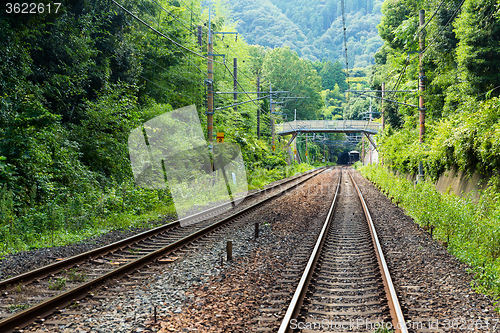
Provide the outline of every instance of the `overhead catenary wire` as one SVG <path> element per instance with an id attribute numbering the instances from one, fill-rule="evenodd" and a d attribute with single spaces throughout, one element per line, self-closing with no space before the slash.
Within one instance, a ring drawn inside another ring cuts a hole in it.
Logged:
<path id="1" fill-rule="evenodd" d="M 497 89 L 500 88 L 500 84 L 499 86 L 497 86 L 489 90 L 488 91 L 477 95 L 476 98 L 477 98 L 492 92 Z"/>
<path id="2" fill-rule="evenodd" d="M 147 23 L 128 10 L 120 4 L 114 0 L 111 1 L 114 3 L 128 14 L 141 23 L 146 26 L 157 34 L 163 37 L 179 47 L 199 57 L 209 60 L 209 58 L 194 51 L 188 48 L 169 37 L 151 26 Z M 221 64 L 222 62 L 214 60 L 212 61 L 215 63 L 219 63 Z"/>
<path id="3" fill-rule="evenodd" d="M 204 73 L 203 72 L 199 67 L 199 66 L 195 64 L 192 60 L 188 58 L 186 54 L 182 51 L 180 51 L 185 57 L 190 64 L 194 66 L 200 73 Z M 173 51 L 168 48 L 166 49 L 172 56 L 176 57 L 176 56 Z M 158 20 L 154 19 L 158 25 L 159 27 L 160 23 Z M 152 17 L 153 17 L 152 13 L 148 11 Z M 147 34 L 147 32 L 146 31 L 143 35 L 143 36 Z"/>
<path id="4" fill-rule="evenodd" d="M 191 98 L 195 99 L 197 97 L 190 95 L 186 95 L 177 91 L 175 91 L 160 85 L 146 78 L 141 75 L 138 75 L 138 77 L 139 77 L 162 89 L 178 95 L 183 96 L 187 98 Z"/>
<path id="5" fill-rule="evenodd" d="M 440 30 L 436 35 L 435 38 L 430 41 L 425 48 L 421 53 L 425 53 L 430 46 L 434 43 L 444 30 L 453 20 L 461 8 L 465 1 L 466 0 L 462 0 L 462 1 L 456 9 L 450 18 L 445 25 Z"/>
<path id="6" fill-rule="evenodd" d="M 201 70 L 198 65 L 197 65 L 190 59 L 187 56 L 184 52 L 180 51 L 185 57 L 186 60 L 197 69 L 200 73 L 204 73 L 205 72 Z M 168 48 L 165 49 L 174 57 L 176 57 L 176 56 L 173 51 Z M 144 56 L 145 58 L 147 57 L 145 56 Z M 144 34 L 145 35 L 147 32 Z"/>
<path id="7" fill-rule="evenodd" d="M 144 25 L 151 30 L 153 30 L 157 35 L 165 38 L 173 42 L 177 46 L 184 57 L 184 59 L 191 63 L 199 72 L 203 73 L 199 67 L 188 57 L 186 53 L 183 52 L 183 49 L 187 49 L 190 53 L 194 53 L 190 50 L 174 40 L 156 29 L 153 28 L 143 20 L 129 11 L 114 0 L 112 1 L 119 7 Z M 181 79 L 189 81 L 193 83 L 193 89 L 192 93 L 194 94 L 197 81 L 192 79 L 185 76 L 179 75 L 179 72 L 168 69 L 160 65 L 156 62 L 143 55 L 143 59 L 167 71 L 169 75 L 173 75 Z M 196 99 L 195 95 L 188 95 L 178 92 L 156 83 L 149 79 L 148 79 L 141 75 L 138 75 L 139 77 L 148 82 L 163 90 L 168 91 L 179 96 L 183 96 L 190 99 Z M 143 3 L 144 7 L 149 14 L 153 21 L 160 26 L 160 22 Z M 175 57 L 177 56 L 170 48 L 167 48 L 166 51 Z"/>
<path id="8" fill-rule="evenodd" d="M 178 46 L 180 45 L 175 45 L 181 50 L 179 50 L 184 56 L 187 61 L 192 65 L 201 73 L 203 73 L 203 72 L 199 67 L 198 65 L 197 65 L 183 52 L 181 47 Z M 160 26 L 160 22 L 153 17 L 152 13 L 148 10 L 148 13 L 149 11 L 151 18 L 152 16 L 154 21 L 155 20 L 158 25 L 159 26 Z M 175 57 L 176 56 L 173 52 L 173 51 L 168 48 L 166 50 L 173 56 Z M 167 31 L 166 34 L 170 35 Z"/>
<path id="9" fill-rule="evenodd" d="M 233 49 L 233 47 L 228 44 L 230 43 L 226 44 L 225 44 L 227 48 L 230 51 L 234 54 L 236 58 L 241 59 L 244 63 L 247 58 L 246 57 L 242 57 L 237 51 Z M 241 74 L 250 80 L 254 80 L 254 77 L 252 77 L 246 73 L 244 72 L 246 71 L 240 69 L 239 74 Z M 220 36 L 217 35 L 213 36 L 217 39 L 218 37 L 223 43 L 223 41 Z M 224 53 L 226 52 L 222 52 L 220 53 Z M 215 50 L 215 47 L 214 48 Z"/>
<path id="10" fill-rule="evenodd" d="M 150 59 L 145 56 L 143 56 L 144 60 L 145 60 L 158 67 L 168 72 L 169 75 L 172 75 L 190 82 L 197 83 L 197 80 L 180 75 L 179 74 L 178 72 L 175 72 L 160 65 L 156 62 Z"/>
<path id="11" fill-rule="evenodd" d="M 252 98 L 246 91 L 242 86 L 238 80 L 234 76 L 232 72 L 229 68 L 225 62 L 224 65 L 225 67 L 237 84 L 242 90 L 245 95 L 250 99 L 252 99 Z M 255 106 L 257 106 L 261 111 L 265 111 L 254 101 L 252 101 Z"/>
<path id="12" fill-rule="evenodd" d="M 398 78 L 397 82 L 392 90 L 397 90 L 399 86 L 401 80 L 406 71 L 407 68 L 411 62 L 413 60 L 419 56 L 421 54 L 425 53 L 429 48 L 437 39 L 448 25 L 452 22 L 455 17 L 465 1 L 466 0 L 462 0 L 458 7 L 455 10 L 452 15 L 447 22 L 440 30 L 432 40 L 427 45 L 421 52 L 414 56 L 410 59 L 409 54 L 408 56 L 404 67 L 399 77 Z M 424 29 L 436 14 L 438 12 L 439 8 L 434 12 L 434 13 L 430 20 L 423 26 L 419 33 L 420 35 L 424 30 Z M 444 0 L 440 3 L 439 7 L 441 7 L 445 0 Z"/>
<path id="13" fill-rule="evenodd" d="M 161 36 L 173 43 L 177 46 L 197 56 L 207 60 L 211 60 L 209 58 L 194 51 L 186 47 L 154 28 L 143 20 L 128 10 L 116 1 L 112 0 L 112 2 L 123 10 L 128 14 L 141 23 L 160 36 Z M 236 79 L 235 79 L 233 74 L 225 62 L 216 61 L 212 59 L 213 63 L 223 64 L 233 78 L 237 83 L 237 84 L 250 99 L 252 99 L 242 86 L 240 82 Z M 194 97 L 192 96 L 188 96 L 171 90 L 167 88 L 161 86 L 141 76 L 140 77 L 149 82 L 161 88 L 186 97 Z M 252 101 L 258 108 L 262 110 L 262 108 L 254 101 Z"/>
<path id="14" fill-rule="evenodd" d="M 402 78 L 404 75 L 409 64 L 410 64 L 410 60 L 407 56 L 405 65 L 404 67 L 398 78 L 396 83 L 392 90 L 393 91 L 392 96 L 395 96 L 395 90 L 396 92 L 398 88 Z"/>
<path id="15" fill-rule="evenodd" d="M 345 52 L 346 72 L 346 79 L 348 90 L 350 90 L 349 73 L 348 56 L 347 41 L 346 24 L 345 5 L 345 1 L 341 0 L 342 19 L 343 25 L 344 46 Z M 349 93 L 347 93 L 347 101 L 348 115 L 350 112 Z"/>
<path id="16" fill-rule="evenodd" d="M 161 10 L 165 12 L 169 15 L 175 20 L 180 23 L 189 31 L 195 34 L 197 33 L 191 30 L 193 27 L 186 22 L 180 19 L 181 18 L 174 15 L 169 11 L 164 8 L 160 3 L 155 0 L 150 0 L 155 3 L 159 6 Z"/>
<path id="17" fill-rule="evenodd" d="M 449 0 L 443 0 L 438 6 L 438 8 L 436 9 L 431 17 L 424 25 L 420 30 L 415 33 L 414 38 L 415 39 L 427 26 L 433 19 L 437 13 L 440 9 L 443 4 Z"/>

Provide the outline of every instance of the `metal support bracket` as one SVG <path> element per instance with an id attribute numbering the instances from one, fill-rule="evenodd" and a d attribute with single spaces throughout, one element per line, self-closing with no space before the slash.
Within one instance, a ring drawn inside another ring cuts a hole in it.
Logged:
<path id="1" fill-rule="evenodd" d="M 373 147 L 374 147 L 377 152 L 378 152 L 377 146 L 376 145 L 370 136 L 370 135 L 365 132 L 363 132 L 363 133 L 369 141 Z"/>
<path id="2" fill-rule="evenodd" d="M 292 137 L 289 141 L 286 146 L 288 148 L 296 137 L 297 137 L 298 133 L 299 132 L 294 132 L 292 135 Z"/>
<path id="3" fill-rule="evenodd" d="M 209 56 L 222 56 L 223 58 L 223 62 L 225 63 L 226 61 L 225 56 L 227 55 L 223 54 L 218 54 L 208 53 Z"/>

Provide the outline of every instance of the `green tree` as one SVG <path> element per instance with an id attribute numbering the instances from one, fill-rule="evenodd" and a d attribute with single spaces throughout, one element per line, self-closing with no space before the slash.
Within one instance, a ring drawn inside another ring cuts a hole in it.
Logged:
<path id="1" fill-rule="evenodd" d="M 273 90 L 290 91 L 288 96 L 307 97 L 303 99 L 290 99 L 281 107 L 287 115 L 289 119 L 293 119 L 294 113 L 294 109 L 297 109 L 297 115 L 299 119 L 316 119 L 320 112 L 323 102 L 320 95 L 321 87 L 321 78 L 314 69 L 312 64 L 309 60 L 300 59 L 297 53 L 292 51 L 289 47 L 273 49 L 267 53 L 262 67 L 263 75 L 267 84 L 273 86 Z"/>
<path id="2" fill-rule="evenodd" d="M 499 85 L 500 79 L 500 64 L 498 60 L 500 57 L 500 29 L 499 2 L 495 0 L 469 0 L 464 3 L 461 14 L 455 21 L 455 29 L 459 43 L 456 52 L 461 77 L 466 83 L 467 87 L 466 91 L 472 94 L 478 94 L 483 93 Z M 495 96 L 499 94 L 499 90 L 492 92 Z"/>
<path id="3" fill-rule="evenodd" d="M 319 73 L 321 77 L 323 89 L 328 89 L 333 90 L 335 87 L 337 84 L 341 92 L 344 92 L 347 88 L 346 76 L 339 61 L 335 61 L 332 65 L 332 61 L 326 61 L 323 66 L 323 67 Z"/>

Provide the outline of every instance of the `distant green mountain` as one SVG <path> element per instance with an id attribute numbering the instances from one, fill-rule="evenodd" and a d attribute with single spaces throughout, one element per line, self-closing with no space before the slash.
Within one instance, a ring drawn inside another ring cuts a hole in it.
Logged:
<path id="1" fill-rule="evenodd" d="M 324 59 L 345 63 L 343 49 L 342 11 L 340 0 L 297 0 L 291 2 L 287 0 L 234 0 L 226 4 L 231 8 L 239 31 L 250 44 L 255 44 L 274 48 L 288 45 L 302 57 L 315 61 L 320 61 Z M 365 67 L 374 63 L 373 55 L 382 44 L 376 27 L 381 21 L 381 7 L 383 0 L 345 0 L 346 24 L 346 29 L 348 41 L 348 49 L 349 67 Z"/>

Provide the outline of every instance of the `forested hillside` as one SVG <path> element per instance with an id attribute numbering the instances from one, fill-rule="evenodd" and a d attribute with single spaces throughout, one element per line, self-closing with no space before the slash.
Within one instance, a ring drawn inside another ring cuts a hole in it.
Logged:
<path id="1" fill-rule="evenodd" d="M 422 54 L 426 90 L 423 94 L 425 101 L 426 132 L 423 145 L 418 143 L 419 112 L 417 108 L 387 102 L 386 117 L 390 125 L 381 138 L 381 148 L 385 161 L 394 168 L 406 173 L 416 173 L 419 161 L 423 161 L 425 174 L 435 179 L 446 170 L 456 167 L 472 173 L 475 169 L 485 174 L 497 173 L 500 167 L 500 91 L 499 87 L 500 81 L 500 8 L 497 0 L 454 0 L 450 1 L 432 0 L 421 1 L 411 0 L 389 0 L 384 2 L 382 9 L 383 16 L 379 29 L 385 45 L 375 54 L 376 63 L 372 80 L 372 88 L 381 89 L 381 82 L 386 82 L 386 89 L 413 90 L 418 89 L 419 67 L 418 55 L 420 30 L 418 22 L 420 9 L 426 10 L 425 48 Z M 409 104 L 418 104 L 418 93 L 392 93 L 387 96 Z"/>
<path id="2" fill-rule="evenodd" d="M 327 1 L 323 0 L 304 1 L 264 0 L 251 1 L 247 0 L 235 0 L 227 3 L 233 11 L 234 19 L 237 23 L 237 28 L 250 44 L 256 44 L 273 48 L 287 46 L 298 53 L 300 57 L 319 62 L 325 58 L 334 62 L 338 60 L 345 64 L 343 49 L 342 7 L 340 0 Z M 374 63 L 373 55 L 382 44 L 376 26 L 380 21 L 382 0 L 345 0 L 346 24 L 348 44 L 349 68 L 364 67 Z"/>

